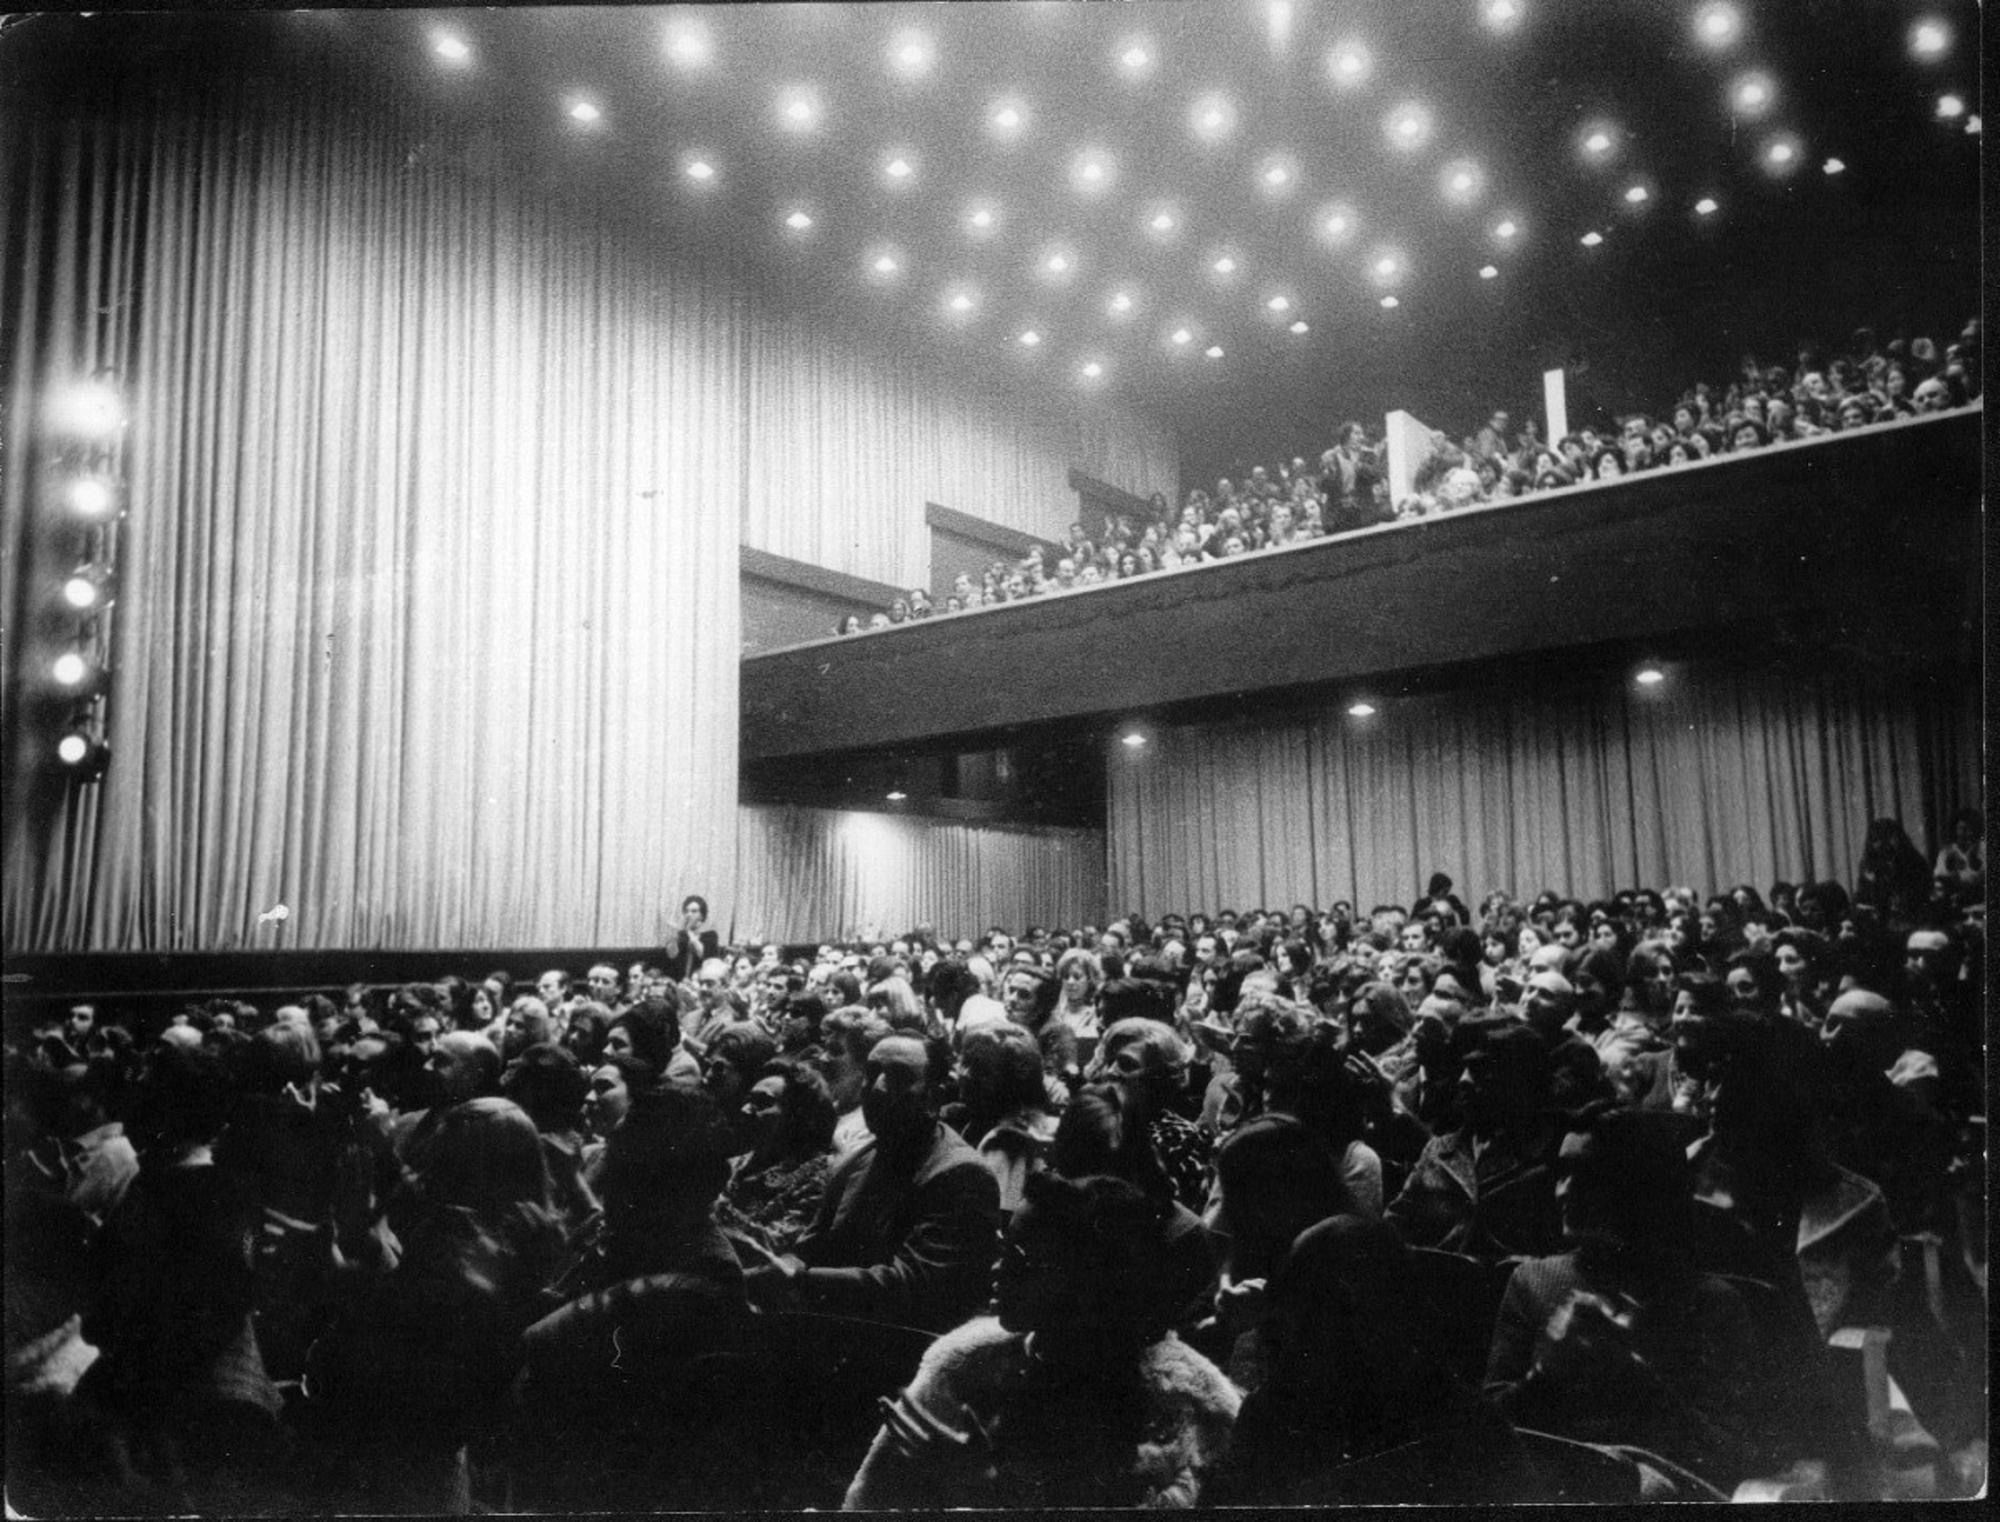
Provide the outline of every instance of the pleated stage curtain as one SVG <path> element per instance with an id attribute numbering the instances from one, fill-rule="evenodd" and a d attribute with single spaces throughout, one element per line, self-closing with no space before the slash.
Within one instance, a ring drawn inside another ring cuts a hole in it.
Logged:
<path id="1" fill-rule="evenodd" d="M 1104 835 L 1099 831 L 1040 827 L 974 825 L 871 813 L 744 805 L 737 814 L 740 887 L 731 938 L 793 943 L 889 937 L 927 923 L 946 938 L 974 937 L 996 923 L 1016 932 L 1033 923 L 1051 927 L 1103 922 L 1106 907 Z"/>
<path id="2" fill-rule="evenodd" d="M 1776 879 L 1852 881 L 1870 819 L 1897 817 L 1921 846 L 1935 840 L 1953 809 L 1980 799 L 1980 736 L 1976 693 L 1751 671 L 1707 671 L 1690 666 L 1658 690 L 1474 691 L 1395 699 L 1363 721 L 1330 704 L 1281 723 L 1164 728 L 1147 748 L 1112 758 L 1108 825 L 1112 906 L 1156 915 L 1181 910 L 1412 901 L 1434 870 L 1449 873 L 1467 902 L 1499 888 L 1527 898 L 1545 888 L 1592 897 L 1627 886 L 1685 884 L 1705 892 L 1749 881 L 1764 890 Z"/>
<path id="3" fill-rule="evenodd" d="M 571 214 L 411 151 L 440 132 L 377 89 L 285 86 L 230 66 L 198 86 L 128 90 L 116 111 L 10 113 L 0 154 L 17 266 L 7 284 L 7 458 L 22 463 L 48 387 L 112 364 L 128 399 L 129 516 L 120 557 L 110 770 L 95 788 L 51 789 L 24 743 L 7 803 L 5 944 L 32 950 L 645 944 L 657 938 L 684 888 L 733 880 L 737 754 L 738 535 L 744 462 L 739 396 L 745 341 L 726 277 L 684 263 L 667 269 Z M 6 548 L 33 546 L 46 505 L 32 472 L 12 469 L 4 482 Z M 8 628 L 50 600 L 46 556 L 30 578 L 8 575 Z M 281 932 L 256 919 L 281 902 L 291 913 Z"/>

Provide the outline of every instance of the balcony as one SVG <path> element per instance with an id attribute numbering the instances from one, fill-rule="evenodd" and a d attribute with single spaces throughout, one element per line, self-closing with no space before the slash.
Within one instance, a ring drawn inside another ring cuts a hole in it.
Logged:
<path id="1" fill-rule="evenodd" d="M 1041 725 L 1325 689 L 1487 668 L 1564 650 L 1605 647 L 1668 649 L 1763 640 L 1788 658 L 1919 667 L 1975 660 L 1981 624 L 1982 411 L 1975 407 L 1532 496 L 1130 580 L 790 647 L 745 659 L 741 669 L 742 756 L 747 763 L 891 747 L 978 747 Z"/>

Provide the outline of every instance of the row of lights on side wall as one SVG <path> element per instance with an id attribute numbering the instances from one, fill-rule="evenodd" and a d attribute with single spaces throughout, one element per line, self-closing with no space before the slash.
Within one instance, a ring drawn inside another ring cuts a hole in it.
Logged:
<path id="1" fill-rule="evenodd" d="M 101 778 L 111 755 L 107 725 L 118 546 L 124 514 L 124 451 L 127 423 L 126 406 L 113 373 L 105 371 L 54 390 L 46 401 L 40 442 L 44 449 L 44 533 L 41 550 L 56 565 L 73 567 L 61 576 L 37 576 L 47 589 L 41 604 L 46 659 L 35 686 L 62 716 L 48 760 L 56 771 L 79 782 Z"/>

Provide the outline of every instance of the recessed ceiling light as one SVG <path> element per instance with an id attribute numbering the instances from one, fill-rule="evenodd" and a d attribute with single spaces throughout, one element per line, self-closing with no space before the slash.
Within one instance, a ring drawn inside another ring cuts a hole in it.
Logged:
<path id="1" fill-rule="evenodd" d="M 958 313 L 970 312 L 975 304 L 971 295 L 962 291 L 954 294 L 949 298 L 948 304 L 951 310 Z"/>
<path id="2" fill-rule="evenodd" d="M 466 61 L 470 56 L 470 47 L 461 37 L 446 31 L 434 32 L 432 47 L 435 54 L 447 61 L 456 63 Z"/>
<path id="3" fill-rule="evenodd" d="M 1174 344 L 1183 346 L 1191 342 L 1193 336 L 1190 330 L 1184 327 L 1174 331 L 1171 336 L 1171 340 Z"/>
<path id="4" fill-rule="evenodd" d="M 1392 256 L 1385 256 L 1378 259 L 1374 265 L 1375 274 L 1382 278 L 1389 278 L 1396 274 L 1398 269 L 1397 261 Z"/>
<path id="5" fill-rule="evenodd" d="M 1491 280 L 1497 278 L 1499 271 L 1496 265 L 1489 264 L 1482 267 L 1479 271 L 1479 277 L 1483 280 Z"/>
<path id="6" fill-rule="evenodd" d="M 1103 375 L 1103 365 L 1099 362 L 1094 360 L 1085 363 L 1081 368 L 1081 375 L 1088 379 L 1095 379 Z"/>
<path id="7" fill-rule="evenodd" d="M 1698 215 L 1705 216 L 1711 215 L 1718 210 L 1718 202 L 1712 197 L 1704 197 L 1695 203 L 1694 210 Z"/>
<path id="8" fill-rule="evenodd" d="M 1946 94 L 1939 97 L 1936 109 L 1937 115 L 1943 119 L 1954 119 L 1964 115 L 1965 105 L 1962 97 L 1955 94 Z"/>
<path id="9" fill-rule="evenodd" d="M 903 801 L 908 797 L 907 793 L 901 790 L 891 790 L 885 794 L 886 801 L 897 802 Z"/>
<path id="10" fill-rule="evenodd" d="M 1830 176 L 1837 175 L 1845 171 L 1846 166 L 1843 161 L 1837 157 L 1830 157 L 1823 163 L 1823 172 Z"/>
<path id="11" fill-rule="evenodd" d="M 913 167 L 907 159 L 899 157 L 891 160 L 884 166 L 884 172 L 891 180 L 905 180 L 914 173 Z"/>
<path id="12" fill-rule="evenodd" d="M 571 118 L 580 124 L 593 124 L 601 120 L 601 109 L 588 100 L 579 100 L 570 105 L 568 113 Z"/>
<path id="13" fill-rule="evenodd" d="M 1695 22 L 1696 35 L 1707 46 L 1717 49 L 1725 48 L 1735 41 L 1741 30 L 1741 16 L 1735 5 L 1723 0 L 1702 6 L 1696 13 Z"/>
<path id="14" fill-rule="evenodd" d="M 1039 333 L 1033 330 L 1029 330 L 1022 333 L 1019 338 L 1019 342 L 1025 347 L 1036 347 L 1041 341 Z"/>
<path id="15" fill-rule="evenodd" d="M 1942 57 L 1950 47 L 1952 35 L 1950 27 L 1938 17 L 1923 17 L 1914 22 L 1909 30 L 1909 50 L 1914 57 L 1928 61 Z"/>
<path id="16" fill-rule="evenodd" d="M 1481 19 L 1489 30 L 1499 33 L 1511 31 L 1522 19 L 1522 7 L 1518 0 L 1483 0 L 1481 7 Z"/>
<path id="17" fill-rule="evenodd" d="M 808 229 L 814 224 L 811 216 L 802 210 L 795 210 L 786 219 L 786 225 L 794 231 L 803 231 Z"/>
<path id="18" fill-rule="evenodd" d="M 1113 176 L 1113 163 L 1101 148 L 1092 147 L 1084 150 L 1073 159 L 1070 168 L 1072 187 L 1081 192 L 1097 193 L 1107 188 Z"/>
<path id="19" fill-rule="evenodd" d="M 1609 129 L 1601 126 L 1589 130 L 1581 139 L 1581 147 L 1586 154 L 1597 157 L 1601 157 L 1608 154 L 1614 146 L 1614 140 Z"/>
<path id="20" fill-rule="evenodd" d="M 819 103 L 816 95 L 806 88 L 794 88 L 783 93 L 780 98 L 780 118 L 787 127 L 796 130 L 809 129 L 818 122 L 820 115 Z"/>
<path id="21" fill-rule="evenodd" d="M 1210 93 L 1197 99 L 1191 108 L 1190 121 L 1191 129 L 1198 138 L 1207 143 L 1218 142 L 1229 135 L 1236 123 L 1236 112 L 1230 101 L 1218 93 Z"/>
<path id="22" fill-rule="evenodd" d="M 900 267 L 898 261 L 892 256 L 885 254 L 879 256 L 873 261 L 872 268 L 876 274 L 885 276 L 895 274 Z"/>
<path id="23" fill-rule="evenodd" d="M 1145 735 L 1134 730 L 1121 736 L 1121 743 L 1126 746 L 1132 748 L 1142 747 L 1147 743 Z"/>
<path id="24" fill-rule="evenodd" d="M 1220 345 L 1210 346 L 1210 347 L 1204 351 L 1207 358 L 1213 360 L 1224 358 L 1224 350 Z"/>
<path id="25" fill-rule="evenodd" d="M 1018 133 L 1024 124 L 1025 114 L 1020 106 L 1011 102 L 1004 102 L 995 106 L 989 118 L 990 127 L 998 134 L 1005 136 Z"/>
<path id="26" fill-rule="evenodd" d="M 1275 187 L 1285 185 L 1291 179 L 1291 172 L 1288 167 L 1282 164 L 1270 164 L 1263 172 L 1263 179 L 1267 185 Z"/>
<path id="27" fill-rule="evenodd" d="M 1447 201 L 1457 206 L 1467 206 L 1478 200 L 1484 188 L 1484 172 L 1476 162 L 1468 158 L 1458 158 L 1447 164 L 1440 174 L 1440 190 Z"/>
<path id="28" fill-rule="evenodd" d="M 1649 198 L 1649 190 L 1643 184 L 1635 184 L 1627 189 L 1624 194 L 1624 199 L 1627 203 L 1636 205 L 1645 203 Z"/>
<path id="29" fill-rule="evenodd" d="M 1594 230 L 1583 235 L 1580 241 L 1584 247 L 1597 247 L 1604 241 L 1602 235 Z"/>
<path id="30" fill-rule="evenodd" d="M 1216 273 L 1226 275 L 1234 272 L 1237 267 L 1236 262 L 1232 257 L 1224 255 L 1214 262 L 1213 268 Z"/>
<path id="31" fill-rule="evenodd" d="M 1118 56 L 1118 62 L 1121 69 L 1128 77 L 1135 77 L 1145 72 L 1152 63 L 1152 54 L 1144 43 L 1134 41 L 1127 44 Z"/>
<path id="32" fill-rule="evenodd" d="M 1290 324 L 1289 331 L 1294 335 L 1303 336 L 1310 331 L 1309 324 L 1301 319 Z"/>
<path id="33" fill-rule="evenodd" d="M 1512 239 L 1517 235 L 1518 229 L 1517 225 L 1512 219 L 1499 222 L 1494 229 L 1495 236 L 1503 241 Z"/>
<path id="34" fill-rule="evenodd" d="M 934 45 L 929 37 L 917 31 L 907 29 L 897 33 L 891 42 L 889 57 L 895 70 L 906 77 L 914 77 L 928 71 L 934 59 Z"/>
<path id="35" fill-rule="evenodd" d="M 698 19 L 682 17 L 669 24 L 666 34 L 665 49 L 668 56 L 674 63 L 685 68 L 698 68 L 708 64 L 714 51 L 708 28 Z"/>
<path id="36" fill-rule="evenodd" d="M 1333 202 L 1321 207 L 1315 217 L 1315 230 L 1320 239 L 1330 245 L 1345 242 L 1351 234 L 1355 223 L 1355 211 L 1346 202 Z"/>
<path id="37" fill-rule="evenodd" d="M 1385 135 L 1392 146 L 1407 151 L 1421 147 L 1430 137 L 1433 124 L 1429 110 L 1421 102 L 1406 102 L 1392 110 L 1384 119 Z"/>
<path id="38" fill-rule="evenodd" d="M 1731 101 L 1738 114 L 1754 118 L 1763 115 L 1774 102 L 1776 94 L 1775 84 L 1768 75 L 1761 72 L 1752 72 L 1739 77 L 1731 86 Z"/>
<path id="39" fill-rule="evenodd" d="M 1175 225 L 1175 220 L 1171 214 L 1163 211 L 1155 215 L 1149 224 L 1151 230 L 1157 233 L 1165 233 L 1171 231 Z"/>
<path id="40" fill-rule="evenodd" d="M 1799 149 L 1792 139 L 1787 137 L 1774 140 L 1766 147 L 1764 155 L 1767 164 L 1778 169 L 1785 169 L 1791 167 L 1799 157 Z"/>
<path id="41" fill-rule="evenodd" d="M 1269 310 L 1278 313 L 1282 313 L 1290 309 L 1291 303 L 1285 295 L 1274 295 L 1266 303 Z"/>
<path id="42" fill-rule="evenodd" d="M 1372 61 L 1368 49 L 1358 41 L 1349 41 L 1335 47 L 1327 56 L 1327 69 L 1337 84 L 1350 87 L 1363 81 L 1369 73 Z"/>
<path id="43" fill-rule="evenodd" d="M 1066 255 L 1059 253 L 1049 255 L 1045 262 L 1045 267 L 1048 272 L 1059 274 L 1067 272 L 1070 267 L 1070 261 Z"/>
<path id="44" fill-rule="evenodd" d="M 1392 310 L 1399 306 L 1399 299 L 1393 295 L 1389 295 L 1381 298 L 1380 303 L 1381 307 L 1386 310 Z"/>
<path id="45" fill-rule="evenodd" d="M 1110 313 L 1122 315 L 1129 312 L 1133 305 L 1133 299 L 1129 293 L 1123 292 L 1117 292 L 1111 297 L 1108 305 Z"/>
<path id="46" fill-rule="evenodd" d="M 1373 705 L 1365 701 L 1357 701 L 1349 706 L 1346 711 L 1351 717 L 1364 718 L 1374 715 L 1377 711 Z"/>
<path id="47" fill-rule="evenodd" d="M 995 222 L 995 213 L 990 206 L 981 205 L 972 209 L 968 215 L 967 222 L 972 228 L 983 231 L 991 228 Z"/>
<path id="48" fill-rule="evenodd" d="M 1639 670 L 1635 675 L 1634 680 L 1642 686 L 1656 686 L 1662 684 L 1665 680 L 1665 673 L 1656 666 L 1648 666 Z"/>
<path id="49" fill-rule="evenodd" d="M 716 172 L 713 166 L 704 160 L 697 159 L 688 163 L 685 170 L 689 177 L 701 182 L 705 182 L 713 178 Z"/>

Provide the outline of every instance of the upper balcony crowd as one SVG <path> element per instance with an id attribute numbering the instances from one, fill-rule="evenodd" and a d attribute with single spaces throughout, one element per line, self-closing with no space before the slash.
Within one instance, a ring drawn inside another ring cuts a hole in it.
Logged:
<path id="1" fill-rule="evenodd" d="M 1304 457 L 1188 492 L 1177 515 L 1157 492 L 1147 522 L 1113 515 L 1095 538 L 1075 522 L 1057 554 L 1034 548 L 1020 561 L 995 560 L 979 579 L 962 572 L 941 602 L 919 587 L 866 619 L 849 614 L 836 631 L 847 634 L 1289 546 L 1366 527 L 1425 517 L 1592 481 L 1603 481 L 1968 406 L 1982 396 L 1981 324 L 1974 315 L 1948 345 L 1928 337 L 1881 339 L 1873 328 L 1860 328 L 1837 350 L 1801 342 L 1793 364 L 1767 363 L 1747 353 L 1733 382 L 1691 385 L 1659 416 L 1635 412 L 1606 427 L 1586 425 L 1549 443 L 1531 417 L 1516 428 L 1508 412 L 1496 409 L 1477 431 L 1456 441 L 1437 431 L 1404 496 L 1392 498 L 1383 437 L 1350 420 L 1312 468 Z"/>

